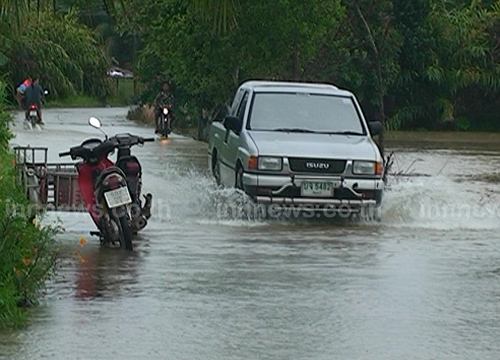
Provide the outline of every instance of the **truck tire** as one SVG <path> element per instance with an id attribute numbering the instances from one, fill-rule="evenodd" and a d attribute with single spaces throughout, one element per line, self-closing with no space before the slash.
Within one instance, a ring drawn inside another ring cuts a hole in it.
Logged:
<path id="1" fill-rule="evenodd" d="M 217 153 L 215 153 L 215 159 L 214 157 L 212 168 L 213 176 L 217 184 L 217 185 L 221 185 L 220 166 L 220 165 Z"/>
<path id="2" fill-rule="evenodd" d="M 243 176 L 244 170 L 243 172 L 243 167 L 238 163 L 235 180 L 235 187 L 240 190 L 244 191 L 243 180 Z"/>

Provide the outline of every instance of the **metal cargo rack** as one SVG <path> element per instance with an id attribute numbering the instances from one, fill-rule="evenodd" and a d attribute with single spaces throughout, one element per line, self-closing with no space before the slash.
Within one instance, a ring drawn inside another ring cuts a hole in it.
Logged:
<path id="1" fill-rule="evenodd" d="M 42 147 L 31 147 L 15 147 L 17 178 L 16 177 L 17 186 L 23 187 L 26 195 L 28 199 L 39 207 L 46 210 L 57 211 L 86 211 L 81 195 L 78 184 L 78 176 L 74 163 L 48 163 L 48 148 Z"/>

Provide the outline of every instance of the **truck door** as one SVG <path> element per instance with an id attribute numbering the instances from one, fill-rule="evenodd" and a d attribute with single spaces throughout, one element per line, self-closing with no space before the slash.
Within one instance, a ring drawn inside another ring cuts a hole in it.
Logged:
<path id="1" fill-rule="evenodd" d="M 221 177 L 224 177 L 223 182 L 230 186 L 234 186 L 235 182 L 236 170 L 236 164 L 238 157 L 238 149 L 241 145 L 240 138 L 240 132 L 235 132 L 231 130 L 226 130 L 225 139 L 224 137 L 223 153 L 224 161 L 228 165 L 224 174 L 221 173 Z M 240 119 L 240 123 L 243 124 L 245 113 L 247 106 L 249 95 L 248 91 L 244 91 L 243 95 L 240 102 L 237 107 L 234 115 Z"/>

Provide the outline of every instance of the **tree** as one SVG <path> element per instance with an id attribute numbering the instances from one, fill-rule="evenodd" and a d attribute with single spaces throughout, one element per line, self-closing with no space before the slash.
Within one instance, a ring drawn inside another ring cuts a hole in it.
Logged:
<path id="1" fill-rule="evenodd" d="M 191 0 L 191 4 L 194 10 L 200 13 L 205 19 L 209 19 L 212 23 L 212 32 L 225 33 L 237 26 L 237 12 L 241 9 L 239 0 Z"/>
<path id="2" fill-rule="evenodd" d="M 362 63 L 357 63 L 360 69 L 364 69 L 363 74 L 364 81 L 363 88 L 359 93 L 362 99 L 370 99 L 371 105 L 375 106 L 376 117 L 381 121 L 385 130 L 386 123 L 385 99 L 391 86 L 395 81 L 398 70 L 397 56 L 400 46 L 400 36 L 394 25 L 392 1 L 388 0 L 381 1 L 369 0 L 356 0 L 350 1 L 344 0 L 348 15 L 351 47 L 363 49 L 363 56 Z M 384 153 L 384 131 L 379 138 L 379 144 L 382 154 Z"/>
<path id="3" fill-rule="evenodd" d="M 487 93 L 497 93 L 500 87 L 499 56 L 498 43 L 495 38 L 500 20 L 500 5 L 487 6 L 477 1 L 463 5 L 458 2 L 447 2 L 432 0 L 423 8 L 428 15 L 426 20 L 420 20 L 422 27 L 419 38 L 408 32 L 406 39 L 413 35 L 412 46 L 401 59 L 405 70 L 400 76 L 398 95 L 400 105 L 393 118 L 393 125 L 398 126 L 406 125 L 432 128 L 446 123 L 464 129 L 471 126 L 469 120 L 460 118 L 474 105 L 470 92 L 474 89 L 473 93 L 479 92 L 483 98 Z M 456 122 L 460 119 L 461 123 Z"/>
<path id="4" fill-rule="evenodd" d="M 99 38 L 96 33 L 78 22 L 76 14 L 70 13 L 63 16 L 48 10 L 42 9 L 37 21 L 26 22 L 23 27 L 16 32 L 11 32 L 9 27 L 2 27 L 0 31 L 0 39 L 3 43 L 2 50 L 7 61 L 0 63 L 0 71 L 9 75 L 11 87 L 14 87 L 28 75 L 35 75 L 40 76 L 42 83 L 51 89 L 53 95 L 62 97 L 79 93 L 103 99 L 109 95 L 110 85 L 106 74 L 109 62 L 102 49 Z"/>
<path id="5" fill-rule="evenodd" d="M 163 1 L 161 5 L 153 0 L 141 1 L 140 8 L 135 1 L 130 1 L 129 5 L 138 12 L 131 18 L 133 28 L 142 30 L 140 34 L 145 45 L 138 60 L 137 72 L 145 83 L 157 83 L 159 77 L 168 77 L 175 83 L 177 92 L 182 94 L 181 102 L 192 108 L 192 116 L 202 116 L 205 123 L 213 112 L 231 99 L 234 91 L 243 80 L 255 78 L 291 80 L 304 80 L 309 78 L 311 63 L 326 40 L 325 35 L 333 28 L 337 27 L 343 12 L 339 1 L 325 2 L 321 0 L 312 0 L 306 4 L 299 0 L 280 0 L 273 2 L 262 0 L 241 2 L 236 18 L 238 26 L 227 32 L 214 32 L 212 19 L 205 16 L 191 4 L 175 0 Z"/>

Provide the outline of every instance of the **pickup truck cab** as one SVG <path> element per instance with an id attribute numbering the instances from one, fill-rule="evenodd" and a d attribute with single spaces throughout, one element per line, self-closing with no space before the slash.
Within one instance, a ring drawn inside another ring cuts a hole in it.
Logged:
<path id="1" fill-rule="evenodd" d="M 357 212 L 366 207 L 376 208 L 380 205 L 384 188 L 383 175 L 383 159 L 370 133 L 379 133 L 382 125 L 378 122 L 368 124 L 354 95 L 350 92 L 328 84 L 297 83 L 265 81 L 249 81 L 240 86 L 227 116 L 221 121 L 214 121 L 211 125 L 209 136 L 208 163 L 214 177 L 219 184 L 241 189 L 258 203 L 320 211 L 326 208 L 349 213 Z"/>

